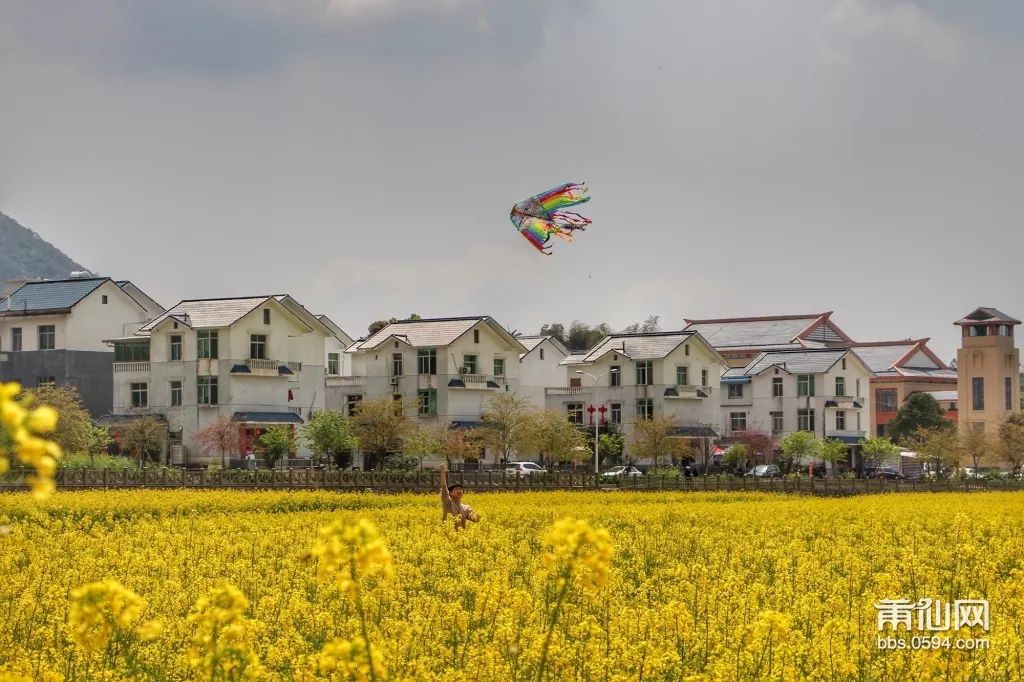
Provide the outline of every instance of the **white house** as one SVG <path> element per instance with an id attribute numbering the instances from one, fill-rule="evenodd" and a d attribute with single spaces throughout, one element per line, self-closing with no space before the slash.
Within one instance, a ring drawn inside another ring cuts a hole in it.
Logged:
<path id="1" fill-rule="evenodd" d="M 327 378 L 327 407 L 354 414 L 359 401 L 366 399 L 401 398 L 410 406 L 410 415 L 425 423 L 446 424 L 459 428 L 473 428 L 477 426 L 491 398 L 499 392 L 516 392 L 519 388 L 519 359 L 528 349 L 490 316 L 476 316 L 398 321 L 388 325 L 370 337 L 353 345 L 347 352 L 352 374 Z M 362 466 L 358 457 L 355 465 Z"/>
<path id="2" fill-rule="evenodd" d="M 567 348 L 554 336 L 517 336 L 518 341 L 526 348 L 526 352 L 521 354 L 519 360 L 519 396 L 526 400 L 535 408 L 543 410 L 546 406 L 546 388 L 565 385 L 565 369 L 561 363 L 569 354 Z"/>
<path id="3" fill-rule="evenodd" d="M 96 417 L 109 411 L 112 400 L 111 368 L 115 357 L 103 339 L 126 334 L 164 311 L 159 305 L 129 281 L 116 282 L 106 277 L 85 277 L 65 280 L 44 280 L 25 282 L 0 301 L 0 381 L 15 381 L 29 387 L 47 383 L 74 386 L 79 390 L 85 407 Z"/>
<path id="4" fill-rule="evenodd" d="M 733 436 L 753 431 L 778 436 L 800 430 L 813 432 L 824 438 L 833 438 L 854 445 L 864 438 L 869 424 L 869 409 L 867 399 L 873 372 L 853 350 L 839 348 L 778 350 L 763 352 L 742 368 L 731 368 L 722 378 L 721 412 L 726 435 Z"/>
<path id="5" fill-rule="evenodd" d="M 243 440 L 243 450 L 249 447 L 268 426 L 282 425 L 300 426 L 313 412 L 325 408 L 325 367 L 328 339 L 337 333 L 287 295 L 183 301 L 140 328 L 132 336 L 109 340 L 115 348 L 113 413 L 104 421 L 111 423 L 141 415 L 154 415 L 167 420 L 174 463 L 194 464 L 220 458 L 199 451 L 194 434 L 223 415 L 237 421 Z M 300 448 L 299 457 L 309 454 Z"/>
<path id="6" fill-rule="evenodd" d="M 723 358 L 699 333 L 691 331 L 613 334 L 606 337 L 587 353 L 567 356 L 562 362 L 565 372 L 562 385 L 546 389 L 546 408 L 564 412 L 571 422 L 590 426 L 596 419 L 620 426 L 625 436 L 627 454 L 634 424 L 637 420 L 659 416 L 671 417 L 678 424 L 677 435 L 706 443 L 717 437 L 720 418 L 719 381 L 726 364 Z"/>
<path id="7" fill-rule="evenodd" d="M 333 332 L 325 341 L 325 361 L 326 375 L 331 377 L 344 375 L 349 373 L 346 363 L 351 358 L 344 352 L 355 344 L 354 340 L 337 325 L 325 315 L 316 315 L 318 320 Z"/>

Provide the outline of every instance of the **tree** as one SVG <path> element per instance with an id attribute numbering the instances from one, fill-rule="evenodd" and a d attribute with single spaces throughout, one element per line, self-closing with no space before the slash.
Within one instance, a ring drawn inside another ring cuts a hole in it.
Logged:
<path id="1" fill-rule="evenodd" d="M 299 436 L 302 442 L 309 447 L 317 462 L 326 461 L 329 470 L 331 462 L 335 462 L 339 468 L 345 468 L 351 464 L 352 452 L 360 445 L 354 434 L 352 425 L 342 412 L 325 410 L 315 413 L 301 429 Z"/>
<path id="2" fill-rule="evenodd" d="M 970 426 L 959 430 L 958 449 L 962 461 L 970 461 L 976 474 L 980 465 L 990 458 L 990 453 L 998 449 L 988 434 L 981 428 L 974 428 Z"/>
<path id="3" fill-rule="evenodd" d="M 839 473 L 835 465 L 847 461 L 849 448 L 845 443 L 836 439 L 826 439 L 821 446 L 820 456 L 823 461 L 832 465 L 831 468 L 834 473 Z"/>
<path id="4" fill-rule="evenodd" d="M 676 464 L 681 460 L 691 456 L 691 449 L 685 440 L 676 435 L 677 426 L 675 420 L 668 417 L 656 417 L 651 419 L 638 419 L 634 424 L 634 430 L 631 451 L 633 458 L 651 460 L 656 468 L 660 468 L 668 463 Z"/>
<path id="5" fill-rule="evenodd" d="M 898 443 L 908 441 L 913 438 L 916 432 L 921 429 L 950 428 L 954 425 L 944 417 L 944 412 L 938 402 L 932 395 L 925 393 L 914 393 L 907 398 L 889 423 L 889 430 L 893 441 Z"/>
<path id="6" fill-rule="evenodd" d="M 998 452 L 1001 460 L 1010 465 L 1014 473 L 1019 473 L 1024 462 L 1024 412 L 1019 412 L 1008 415 L 998 427 Z"/>
<path id="7" fill-rule="evenodd" d="M 478 459 L 483 446 L 479 429 L 463 429 L 445 428 L 442 435 L 441 450 L 445 457 L 446 463 L 450 466 L 453 460 L 459 460 Z"/>
<path id="8" fill-rule="evenodd" d="M 278 461 L 290 455 L 295 449 L 295 433 L 290 425 L 276 425 L 269 428 L 260 436 L 259 441 L 264 449 L 264 458 L 271 469 L 275 468 Z"/>
<path id="9" fill-rule="evenodd" d="M 405 400 L 381 399 L 360 401 L 352 421 L 354 434 L 366 456 L 363 468 L 370 470 L 383 467 L 387 454 L 400 452 L 403 439 L 409 427 L 409 421 L 406 415 Z"/>
<path id="10" fill-rule="evenodd" d="M 423 458 L 442 453 L 443 430 L 435 426 L 416 424 L 407 430 L 402 440 L 402 450 L 403 454 L 416 460 L 421 470 Z"/>
<path id="11" fill-rule="evenodd" d="M 570 326 L 566 343 L 571 350 L 579 351 L 589 349 L 595 345 L 606 336 L 612 333 L 610 326 L 606 323 L 602 323 L 593 327 L 580 321 L 573 321 Z"/>
<path id="12" fill-rule="evenodd" d="M 114 442 L 109 431 L 106 427 L 91 425 L 87 450 L 90 457 L 90 465 L 94 467 L 96 454 L 102 455 L 107 454 L 109 446 Z"/>
<path id="13" fill-rule="evenodd" d="M 751 455 L 749 448 L 743 444 L 735 444 L 728 449 L 723 457 L 723 461 L 728 467 L 734 471 L 745 471 Z"/>
<path id="14" fill-rule="evenodd" d="M 605 433 L 600 433 L 598 437 L 598 451 L 601 464 L 606 467 L 621 463 L 624 447 L 624 439 L 622 435 L 613 425 L 610 425 Z"/>
<path id="15" fill-rule="evenodd" d="M 241 450 L 242 441 L 239 423 L 226 415 L 222 415 L 213 422 L 198 431 L 195 435 L 195 439 L 202 453 L 207 454 L 212 452 L 221 454 L 221 468 L 227 468 L 227 453 L 237 453 Z"/>
<path id="16" fill-rule="evenodd" d="M 524 427 L 521 452 L 538 456 L 550 463 L 571 461 L 578 456 L 574 448 L 585 447 L 586 437 L 578 427 L 567 420 L 564 415 L 556 411 L 544 410 L 530 414 Z"/>
<path id="17" fill-rule="evenodd" d="M 161 453 L 167 437 L 167 428 L 166 424 L 152 417 L 147 416 L 129 421 L 120 429 L 118 442 L 121 450 L 135 457 L 144 469 L 145 463 Z"/>
<path id="18" fill-rule="evenodd" d="M 656 315 L 648 316 L 643 323 L 634 323 L 624 328 L 622 333 L 651 333 L 661 331 L 659 322 L 661 317 Z"/>
<path id="19" fill-rule="evenodd" d="M 908 441 L 909 445 L 937 476 L 941 476 L 945 468 L 957 466 L 960 445 L 958 435 L 956 430 L 947 426 L 939 426 L 937 427 L 924 427 L 917 430 L 913 438 Z"/>
<path id="20" fill-rule="evenodd" d="M 44 405 L 52 408 L 59 414 L 56 429 L 49 437 L 59 445 L 63 452 L 69 454 L 84 453 L 88 451 L 91 442 L 93 425 L 89 415 L 82 405 L 80 394 L 75 387 L 67 385 L 60 386 L 52 384 L 39 386 L 26 392 L 26 399 L 30 405 Z"/>
<path id="21" fill-rule="evenodd" d="M 821 451 L 822 442 L 816 435 L 808 431 L 797 431 L 790 433 L 783 437 L 780 443 L 782 454 L 780 461 L 783 471 L 788 472 L 795 464 L 799 466 L 806 460 L 818 457 Z"/>
<path id="22" fill-rule="evenodd" d="M 565 329 L 563 323 L 545 323 L 540 330 L 540 335 L 545 336 L 551 336 L 557 339 L 563 344 L 567 343 L 567 338 Z"/>
<path id="23" fill-rule="evenodd" d="M 521 446 L 527 418 L 531 410 L 530 404 L 512 393 L 499 393 L 490 399 L 481 418 L 480 436 L 482 443 L 496 453 L 502 463 L 510 461 L 514 452 Z"/>
<path id="24" fill-rule="evenodd" d="M 368 335 L 372 336 L 391 324 L 401 321 L 398 318 L 392 317 L 387 320 L 380 320 L 372 322 L 368 327 Z M 419 315 L 414 313 L 403 321 L 421 320 L 423 318 Z"/>
<path id="25" fill-rule="evenodd" d="M 861 444 L 861 458 L 865 468 L 869 468 L 876 469 L 881 466 L 886 462 L 899 455 L 900 451 L 898 447 L 887 437 L 873 437 L 865 439 Z"/>
<path id="26" fill-rule="evenodd" d="M 737 435 L 737 441 L 748 448 L 748 456 L 750 463 L 766 463 L 770 461 L 774 450 L 775 442 L 771 435 L 755 430 L 747 430 Z"/>

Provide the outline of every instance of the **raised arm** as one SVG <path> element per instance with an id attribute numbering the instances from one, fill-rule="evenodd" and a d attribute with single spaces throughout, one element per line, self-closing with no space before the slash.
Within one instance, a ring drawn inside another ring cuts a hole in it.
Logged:
<path id="1" fill-rule="evenodd" d="M 447 481 L 447 469 L 446 464 L 441 464 L 440 469 L 440 490 L 442 501 L 446 506 L 450 500 Z"/>

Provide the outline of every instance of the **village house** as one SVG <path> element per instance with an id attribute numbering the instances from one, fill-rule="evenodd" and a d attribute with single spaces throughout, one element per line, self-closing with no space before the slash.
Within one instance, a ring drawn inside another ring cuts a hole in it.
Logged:
<path id="1" fill-rule="evenodd" d="M 959 418 L 961 428 L 971 428 L 994 434 L 1000 423 L 1010 414 L 1020 409 L 1020 385 L 1021 372 L 1019 350 L 1015 347 L 1014 332 L 1020 321 L 992 307 L 980 307 L 955 323 L 962 331 L 962 342 L 957 354 Z"/>
<path id="2" fill-rule="evenodd" d="M 520 384 L 518 393 L 520 397 L 528 401 L 531 406 L 537 409 L 544 409 L 546 405 L 546 388 L 563 385 L 565 381 L 565 370 L 561 363 L 569 354 L 568 350 L 555 336 L 537 336 L 518 336 L 517 340 L 526 348 L 526 352 L 520 355 Z"/>
<path id="3" fill-rule="evenodd" d="M 185 300 L 139 328 L 133 335 L 108 340 L 115 353 L 113 411 L 100 421 L 110 425 L 148 414 L 167 422 L 170 442 L 169 460 L 174 464 L 201 464 L 220 456 L 200 451 L 194 434 L 224 415 L 237 422 L 242 441 L 241 452 L 258 447 L 256 442 L 265 429 L 278 424 L 298 428 L 316 411 L 324 409 L 326 364 L 334 350 L 345 345 L 344 333 L 308 311 L 287 294 L 238 298 Z M 309 452 L 300 446 L 295 454 L 302 458 Z"/>
<path id="4" fill-rule="evenodd" d="M 16 287 L 0 303 L 0 381 L 13 381 L 27 387 L 49 384 L 74 386 L 80 394 L 85 408 L 95 417 L 108 412 L 113 399 L 112 368 L 115 355 L 104 342 L 107 337 L 124 335 L 163 312 L 163 308 L 129 281 L 113 281 L 106 277 L 77 277 L 65 280 L 40 280 L 26 282 Z"/>

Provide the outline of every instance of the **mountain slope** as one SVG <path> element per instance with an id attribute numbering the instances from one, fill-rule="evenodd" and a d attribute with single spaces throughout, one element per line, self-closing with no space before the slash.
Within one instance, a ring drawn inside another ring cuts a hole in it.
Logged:
<path id="1" fill-rule="evenodd" d="M 31 230 L 21 225 L 12 218 L 0 212 L 0 280 L 28 277 L 38 277 L 52 279 L 64 279 L 72 272 L 86 269 Z"/>

